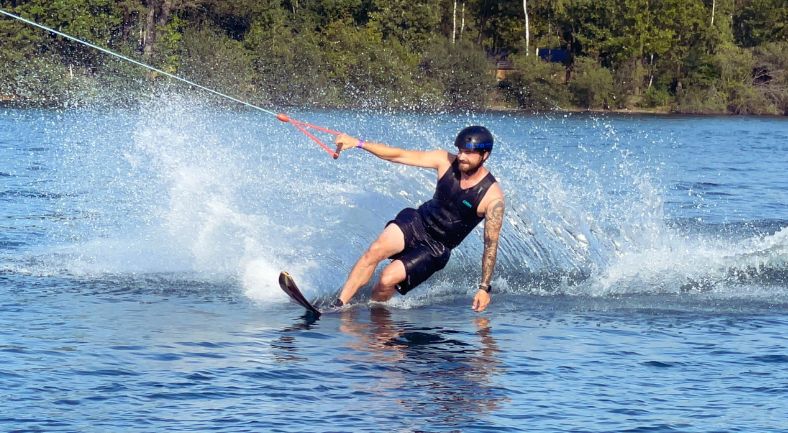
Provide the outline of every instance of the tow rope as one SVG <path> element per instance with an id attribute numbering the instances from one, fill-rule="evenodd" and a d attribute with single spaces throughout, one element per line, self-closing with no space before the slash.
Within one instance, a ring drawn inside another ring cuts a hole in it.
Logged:
<path id="1" fill-rule="evenodd" d="M 277 113 L 201 85 L 186 79 L 117 53 L 105 48 L 77 38 L 27 19 L 0 9 L 1 14 L 35 27 L 76 42 L 115 57 L 128 62 L 182 82 L 188 85 L 230 100 L 243 105 L 274 116 L 279 120 L 286 123 L 290 123 L 302 133 L 315 142 L 335 159 L 339 158 L 339 153 L 329 147 L 307 129 L 312 129 L 336 136 L 341 133 L 315 125 L 293 119 L 283 113 Z"/>

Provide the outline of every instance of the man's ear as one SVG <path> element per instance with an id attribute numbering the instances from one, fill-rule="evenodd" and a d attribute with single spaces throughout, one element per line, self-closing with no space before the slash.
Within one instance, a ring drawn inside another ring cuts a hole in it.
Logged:
<path id="1" fill-rule="evenodd" d="M 482 162 L 486 162 L 486 161 L 489 157 L 491 153 L 492 152 L 486 151 L 484 153 Z"/>

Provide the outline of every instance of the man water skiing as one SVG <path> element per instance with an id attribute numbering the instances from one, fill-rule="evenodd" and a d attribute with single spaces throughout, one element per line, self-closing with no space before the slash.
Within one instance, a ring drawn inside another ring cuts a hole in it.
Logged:
<path id="1" fill-rule="evenodd" d="M 484 220 L 484 245 L 481 282 L 472 302 L 473 310 L 479 312 L 485 310 L 490 301 L 491 281 L 495 265 L 500 231 L 502 226 L 505 206 L 503 191 L 494 177 L 483 165 L 489 157 L 493 147 L 493 135 L 483 126 L 470 126 L 460 131 L 454 142 L 459 151 L 456 155 L 443 150 L 423 151 L 404 150 L 379 143 L 366 142 L 342 133 L 335 140 L 337 153 L 354 148 L 363 149 L 386 161 L 436 170 L 438 179 L 436 190 L 432 199 L 422 204 L 418 209 L 406 208 L 387 224 L 384 230 L 354 265 L 334 305 L 341 306 L 349 302 L 359 288 L 369 282 L 377 266 L 384 259 L 389 258 L 393 261 L 386 266 L 372 292 L 373 301 L 388 301 L 396 291 L 404 295 L 447 264 L 452 249 L 458 246 L 480 221 Z"/>

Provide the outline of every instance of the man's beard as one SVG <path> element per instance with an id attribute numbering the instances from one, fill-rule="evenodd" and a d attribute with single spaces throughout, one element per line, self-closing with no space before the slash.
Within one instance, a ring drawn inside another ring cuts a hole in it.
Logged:
<path id="1" fill-rule="evenodd" d="M 483 163 L 484 162 L 481 162 L 477 165 L 475 166 L 474 167 L 472 163 L 466 163 L 460 162 L 459 166 L 461 173 L 467 176 L 472 176 L 482 167 Z"/>

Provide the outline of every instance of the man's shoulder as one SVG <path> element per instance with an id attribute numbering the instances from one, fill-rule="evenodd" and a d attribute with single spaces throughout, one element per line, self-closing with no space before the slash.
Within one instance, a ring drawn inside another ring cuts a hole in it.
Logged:
<path id="1" fill-rule="evenodd" d="M 503 193 L 503 189 L 500 183 L 493 173 L 488 168 L 486 176 L 490 178 L 489 179 L 490 183 L 489 182 L 488 192 L 492 192 L 494 190 L 496 191 L 502 195 Z"/>
<path id="2" fill-rule="evenodd" d="M 499 182 L 496 181 L 490 185 L 480 203 L 479 209 L 482 214 L 486 214 L 493 208 L 490 206 L 495 206 L 497 203 L 504 204 L 505 200 L 504 194 Z"/>
<path id="3" fill-rule="evenodd" d="M 496 179 L 490 185 L 483 199 L 487 204 L 499 201 L 505 202 L 505 195 L 502 187 L 500 183 Z"/>
<path id="4" fill-rule="evenodd" d="M 487 197 L 485 198 L 494 199 L 498 199 L 505 200 L 505 195 L 503 189 L 500 183 L 496 179 L 490 186 L 488 190 Z"/>
<path id="5" fill-rule="evenodd" d="M 452 164 L 456 158 L 456 156 L 443 149 L 437 149 L 428 152 L 433 155 L 437 163 L 436 169 L 441 177 L 449 168 Z"/>
<path id="6" fill-rule="evenodd" d="M 443 149 L 436 149 L 428 151 L 428 152 L 444 159 L 448 162 L 451 163 L 456 157 L 456 155 L 452 154 L 449 152 Z"/>

